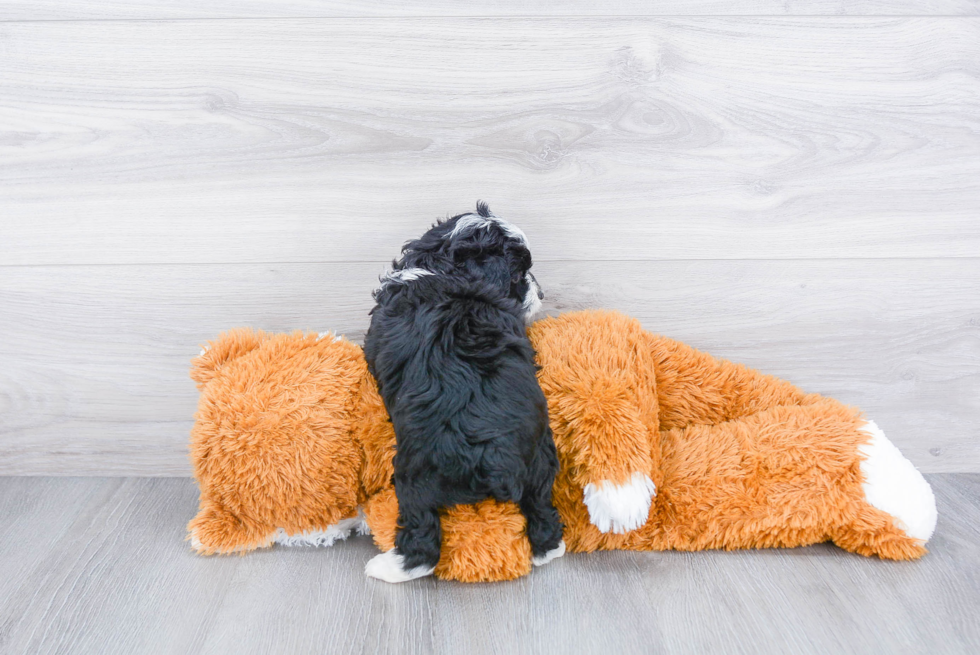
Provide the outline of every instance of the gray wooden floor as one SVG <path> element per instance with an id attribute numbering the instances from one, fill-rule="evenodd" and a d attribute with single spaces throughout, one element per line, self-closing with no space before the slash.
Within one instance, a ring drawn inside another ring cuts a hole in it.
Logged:
<path id="1" fill-rule="evenodd" d="M 977 653 L 980 647 L 980 474 L 935 474 L 928 476 L 937 494 L 940 521 L 928 556 L 914 563 L 885 562 L 849 554 L 829 545 L 789 550 L 684 553 L 606 553 L 568 556 L 515 582 L 470 586 L 427 579 L 395 587 L 363 577 L 362 566 L 376 551 L 368 538 L 356 538 L 327 549 L 273 549 L 238 557 L 205 558 L 193 554 L 183 540 L 185 523 L 196 511 L 197 489 L 190 479 L 0 477 L 0 653 L 291 653 L 647 653 Z"/>

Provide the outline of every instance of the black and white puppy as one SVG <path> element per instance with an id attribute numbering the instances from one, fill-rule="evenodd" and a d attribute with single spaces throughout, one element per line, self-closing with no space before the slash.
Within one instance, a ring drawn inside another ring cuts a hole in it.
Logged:
<path id="1" fill-rule="evenodd" d="M 543 564 L 564 553 L 561 522 L 550 495 L 559 463 L 548 420 L 546 400 L 536 378 L 534 352 L 525 330 L 525 321 L 540 308 L 541 292 L 530 271 L 532 260 L 523 231 L 493 215 L 485 204 L 478 203 L 477 212 L 459 215 L 433 226 L 424 236 L 405 245 L 377 292 L 364 347 L 367 362 L 393 423 L 397 446 L 394 462 L 394 486 L 399 505 L 399 517 L 394 549 L 369 561 L 366 574 L 390 582 L 401 582 L 431 574 L 439 560 L 441 543 L 440 509 L 490 498 L 518 503 L 525 517 L 535 564 Z"/>

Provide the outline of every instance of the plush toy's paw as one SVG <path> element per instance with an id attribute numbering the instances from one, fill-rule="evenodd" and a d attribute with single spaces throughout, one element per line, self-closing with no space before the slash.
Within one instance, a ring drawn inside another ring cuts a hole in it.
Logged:
<path id="1" fill-rule="evenodd" d="M 859 451 L 864 457 L 859 466 L 865 479 L 862 486 L 869 504 L 891 515 L 895 520 L 896 525 L 912 538 L 926 542 L 932 535 L 938 519 L 934 495 L 929 484 L 915 467 L 886 437 L 879 427 L 873 422 L 868 422 L 861 428 L 871 436 L 871 440 L 860 446 Z"/>
<path id="2" fill-rule="evenodd" d="M 591 523 L 604 533 L 611 532 L 621 534 L 638 528 L 644 524 L 648 517 L 653 495 L 656 491 L 655 485 L 647 475 L 635 471 L 626 484 L 618 485 L 608 481 L 601 481 L 597 484 L 589 483 L 584 488 L 584 502 L 589 512 Z"/>
<path id="3" fill-rule="evenodd" d="M 372 558 L 365 567 L 365 572 L 367 576 L 382 580 L 391 583 L 401 583 L 433 574 L 434 567 L 418 566 L 408 571 L 404 570 L 404 558 L 393 549 Z"/>
<path id="4" fill-rule="evenodd" d="M 563 539 L 557 547 L 538 557 L 532 557 L 532 564 L 535 566 L 542 566 L 564 555 L 566 551 L 566 545 Z"/>
<path id="5" fill-rule="evenodd" d="M 315 530 L 293 534 L 289 534 L 282 528 L 277 529 L 272 539 L 275 544 L 291 547 L 300 546 L 329 547 L 337 541 L 347 539 L 351 534 L 364 535 L 370 534 L 370 529 L 366 522 L 363 512 L 359 511 L 358 516 L 341 520 L 337 523 L 320 530 Z"/>

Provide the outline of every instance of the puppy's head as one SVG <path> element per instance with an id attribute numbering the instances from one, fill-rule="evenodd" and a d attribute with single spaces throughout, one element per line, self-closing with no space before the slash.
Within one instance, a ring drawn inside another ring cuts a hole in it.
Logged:
<path id="1" fill-rule="evenodd" d="M 493 215 L 486 203 L 477 202 L 477 212 L 458 215 L 435 225 L 419 239 L 407 243 L 402 249 L 402 258 L 393 263 L 394 272 L 414 270 L 436 274 L 458 275 L 492 284 L 523 305 L 525 318 L 528 319 L 540 309 L 543 295 L 531 271 L 532 261 L 526 236 L 518 227 Z"/>

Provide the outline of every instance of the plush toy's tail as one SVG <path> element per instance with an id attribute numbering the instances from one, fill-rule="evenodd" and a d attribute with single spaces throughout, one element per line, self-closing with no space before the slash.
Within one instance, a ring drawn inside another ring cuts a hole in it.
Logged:
<path id="1" fill-rule="evenodd" d="M 913 559 L 925 554 L 925 543 L 932 537 L 937 521 L 937 509 L 931 487 L 921 474 L 886 437 L 874 422 L 868 422 L 860 429 L 869 439 L 858 448 L 861 458 L 860 467 L 865 503 L 854 522 L 843 527 L 834 534 L 834 542 L 841 547 L 866 556 L 875 555 L 889 559 Z"/>

